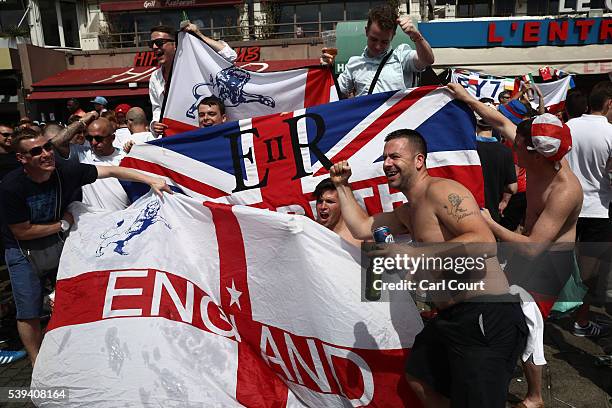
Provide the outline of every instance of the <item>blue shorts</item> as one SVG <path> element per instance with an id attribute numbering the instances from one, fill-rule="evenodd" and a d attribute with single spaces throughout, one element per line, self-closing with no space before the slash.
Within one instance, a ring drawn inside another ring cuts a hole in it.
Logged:
<path id="1" fill-rule="evenodd" d="M 13 296 L 17 312 L 15 317 L 19 320 L 36 319 L 41 317 L 42 313 L 42 294 L 43 282 L 32 268 L 20 249 L 16 248 L 9 248 L 5 250 L 5 259 L 9 272 Z"/>

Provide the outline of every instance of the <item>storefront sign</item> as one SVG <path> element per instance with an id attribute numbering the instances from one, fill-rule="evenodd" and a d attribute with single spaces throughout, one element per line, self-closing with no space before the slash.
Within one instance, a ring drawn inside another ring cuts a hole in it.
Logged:
<path id="1" fill-rule="evenodd" d="M 510 20 L 480 21 L 464 21 L 419 23 L 419 29 L 433 48 L 448 48 L 514 47 L 537 46 L 548 45 L 557 46 L 595 44 L 612 44 L 612 18 L 585 18 L 579 19 L 570 18 L 566 19 Z"/>
<path id="2" fill-rule="evenodd" d="M 247 63 L 260 61 L 261 51 L 261 47 L 235 47 L 234 49 L 237 54 L 237 58 L 235 62 L 243 62 Z M 157 66 L 157 60 L 153 51 L 143 51 L 138 53 L 134 56 L 134 60 L 133 67 L 146 67 Z"/>
<path id="3" fill-rule="evenodd" d="M 157 66 L 157 60 L 153 51 L 146 51 L 142 52 L 138 52 L 134 57 L 134 61 L 133 66 L 136 67 L 142 67 Z"/>
<path id="4" fill-rule="evenodd" d="M 591 10 L 590 0 L 576 0 L 575 4 L 576 4 L 575 8 L 570 6 L 566 6 L 566 0 L 559 0 L 559 14 L 565 13 L 582 12 L 587 12 Z M 608 11 L 612 11 L 612 0 L 605 0 L 605 7 Z"/>
<path id="5" fill-rule="evenodd" d="M 236 62 L 255 62 L 260 60 L 261 48 L 259 47 L 238 47 L 234 48 L 237 54 L 237 58 Z"/>

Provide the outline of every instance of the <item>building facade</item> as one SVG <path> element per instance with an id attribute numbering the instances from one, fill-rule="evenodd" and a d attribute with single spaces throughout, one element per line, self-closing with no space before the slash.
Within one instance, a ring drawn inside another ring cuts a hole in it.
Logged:
<path id="1" fill-rule="evenodd" d="M 389 2 L 410 15 L 431 43 L 436 55 L 435 72 L 454 67 L 503 76 L 519 75 L 537 72 L 538 67 L 549 66 L 582 76 L 606 75 L 612 71 L 612 0 L 356 0 L 350 1 L 258 0 L 6 0 L 0 3 L 0 36 L 16 37 L 29 34 L 30 45 L 56 52 L 54 60 L 64 59 L 64 63 L 44 67 L 49 76 L 43 78 L 33 73 L 41 70 L 29 55 L 38 53 L 30 47 L 26 56 L 21 55 L 21 73 L 14 70 L 4 71 L 18 79 L 17 89 L 23 89 L 22 110 L 35 116 L 57 116 L 70 92 L 81 91 L 80 97 L 85 98 L 98 94 L 109 97 L 111 103 L 123 99 L 146 104 L 147 73 L 156 63 L 147 46 L 151 27 L 162 23 L 177 27 L 183 19 L 188 19 L 197 24 L 206 35 L 229 42 L 239 52 L 239 62 L 280 67 L 317 62 L 325 34 L 350 21 L 363 21 L 372 6 Z M 338 72 L 342 69 L 341 59 L 361 52 L 366 43 L 361 28 L 356 27 L 354 40 L 341 42 L 352 46 L 340 51 Z M 136 81 L 113 82 L 105 79 L 122 74 L 138 76 Z"/>

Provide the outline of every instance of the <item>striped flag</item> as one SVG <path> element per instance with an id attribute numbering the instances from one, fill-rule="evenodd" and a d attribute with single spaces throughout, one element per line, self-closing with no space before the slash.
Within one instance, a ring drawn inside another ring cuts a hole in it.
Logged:
<path id="1" fill-rule="evenodd" d="M 382 166 L 382 154 L 385 136 L 395 130 L 404 128 L 417 129 L 425 138 L 428 145 L 427 165 L 432 176 L 452 178 L 465 185 L 481 205 L 484 201 L 482 173 L 475 143 L 475 121 L 472 111 L 443 88 L 423 87 L 401 91 L 362 96 L 283 114 L 270 115 L 223 124 L 137 145 L 123 161 L 121 165 L 165 177 L 168 182 L 192 197 L 224 203 L 249 205 L 285 212 L 313 215 L 314 201 L 311 194 L 318 183 L 329 175 L 327 169 L 334 163 L 347 159 L 353 168 L 352 186 L 358 198 L 371 214 L 389 210 L 406 199 L 403 195 L 388 188 Z M 136 196 L 139 190 L 133 185 L 127 187 Z"/>
<path id="2" fill-rule="evenodd" d="M 224 101 L 229 120 L 236 120 L 305 108 L 332 101 L 339 100 L 332 72 L 329 67 L 316 66 L 277 72 L 252 72 L 238 67 L 225 60 L 203 41 L 194 35 L 180 32 L 178 36 L 178 45 L 168 86 L 168 93 L 163 105 L 162 122 L 170 126 L 165 135 L 170 135 L 198 128 L 198 116 L 197 107 L 202 98 L 215 95 Z"/>
<path id="3" fill-rule="evenodd" d="M 479 82 L 479 73 L 475 72 L 470 72 L 468 81 L 468 85 L 470 85 L 477 86 Z"/>
<path id="4" fill-rule="evenodd" d="M 534 82 L 532 74 L 526 74 L 521 77 L 521 80 L 525 83 L 532 83 Z"/>

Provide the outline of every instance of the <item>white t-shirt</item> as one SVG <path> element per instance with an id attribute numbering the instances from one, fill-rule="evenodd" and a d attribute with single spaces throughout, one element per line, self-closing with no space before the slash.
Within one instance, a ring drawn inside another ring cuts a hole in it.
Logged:
<path id="1" fill-rule="evenodd" d="M 84 203 L 93 207 L 110 210 L 121 210 L 127 208 L 131 203 L 124 189 L 116 178 L 97 179 L 94 183 L 82 187 Z M 110 156 L 98 156 L 87 146 L 77 145 L 71 144 L 69 160 L 77 160 L 81 163 L 89 164 L 99 166 L 119 165 L 120 161 L 125 155 L 122 150 L 116 149 Z"/>
<path id="2" fill-rule="evenodd" d="M 146 142 L 156 139 L 156 136 L 151 133 L 152 132 L 147 131 L 143 132 L 138 132 L 131 134 L 130 138 L 127 139 L 133 141 L 137 144 L 145 143 Z"/>
<path id="3" fill-rule="evenodd" d="M 115 132 L 115 138 L 113 142 L 113 146 L 121 150 L 123 149 L 123 145 L 131 138 L 131 134 L 130 130 L 126 127 L 124 128 L 118 128 Z"/>
<path id="4" fill-rule="evenodd" d="M 591 218 L 608 218 L 608 207 L 612 199 L 612 190 L 606 169 L 607 162 L 612 156 L 612 126 L 604 116 L 584 114 L 580 117 L 569 120 L 567 124 L 571 131 L 572 139 L 572 148 L 566 156 L 571 169 L 578 178 L 583 188 L 584 198 L 580 217 Z"/>

